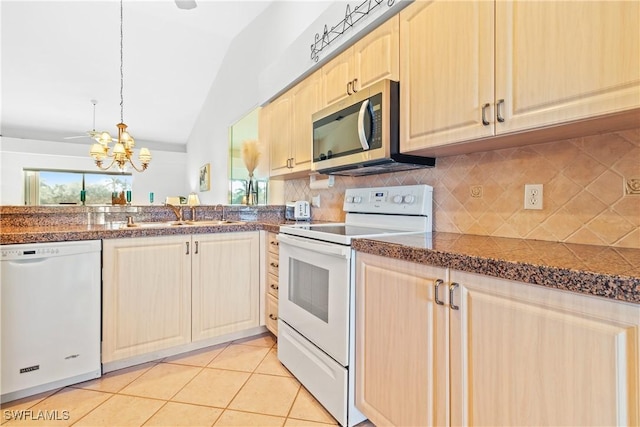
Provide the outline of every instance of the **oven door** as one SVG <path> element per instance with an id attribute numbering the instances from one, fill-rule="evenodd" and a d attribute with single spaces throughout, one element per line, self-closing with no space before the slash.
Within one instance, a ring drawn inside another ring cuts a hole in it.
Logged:
<path id="1" fill-rule="evenodd" d="M 279 302 L 278 317 L 342 365 L 348 367 L 349 309 L 350 267 L 351 247 L 287 235 L 279 234 Z"/>

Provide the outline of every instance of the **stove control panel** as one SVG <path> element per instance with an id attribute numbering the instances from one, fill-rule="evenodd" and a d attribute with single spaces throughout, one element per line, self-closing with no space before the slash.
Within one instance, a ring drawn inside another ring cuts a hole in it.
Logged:
<path id="1" fill-rule="evenodd" d="M 430 185 L 421 185 L 382 187 L 346 189 L 343 207 L 344 212 L 412 215 L 427 216 L 431 217 L 432 213 L 432 197 L 433 189 Z"/>

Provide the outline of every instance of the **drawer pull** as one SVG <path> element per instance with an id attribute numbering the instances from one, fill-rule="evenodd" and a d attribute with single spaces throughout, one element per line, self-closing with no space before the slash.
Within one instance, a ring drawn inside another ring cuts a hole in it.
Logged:
<path id="1" fill-rule="evenodd" d="M 280 287 L 274 284 L 272 284 L 270 285 L 271 289 L 278 290 L 279 288 Z"/>
<path id="2" fill-rule="evenodd" d="M 277 263 L 272 262 L 271 261 L 270 266 L 275 268 L 279 268 L 279 264 Z"/>
<path id="3" fill-rule="evenodd" d="M 274 314 L 269 314 L 269 317 L 270 319 L 275 321 L 278 320 L 277 316 L 273 315 Z"/>
<path id="4" fill-rule="evenodd" d="M 275 241 L 271 241 L 270 244 L 274 246 L 279 246 L 279 242 Z"/>

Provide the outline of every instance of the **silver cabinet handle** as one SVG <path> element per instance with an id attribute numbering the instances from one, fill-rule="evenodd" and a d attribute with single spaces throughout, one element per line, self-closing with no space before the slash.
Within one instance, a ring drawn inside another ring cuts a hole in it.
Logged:
<path id="1" fill-rule="evenodd" d="M 189 251 L 189 242 L 185 242 L 186 246 L 186 254 L 187 256 L 190 252 Z"/>
<path id="2" fill-rule="evenodd" d="M 487 103 L 483 105 L 482 110 L 482 124 L 485 126 L 487 126 L 491 123 L 487 120 L 486 115 L 486 110 L 490 105 L 490 103 Z"/>
<path id="3" fill-rule="evenodd" d="M 439 300 L 438 296 L 439 292 L 439 286 L 443 284 L 443 280 L 439 279 L 437 279 L 435 283 L 435 300 L 436 304 L 440 305 L 444 305 L 444 302 Z"/>
<path id="4" fill-rule="evenodd" d="M 359 91 L 356 89 L 356 85 L 358 81 L 358 79 L 357 78 L 352 81 L 352 89 L 353 93 L 355 93 Z"/>
<path id="5" fill-rule="evenodd" d="M 269 314 L 269 318 L 275 321 L 276 320 L 278 319 L 277 316 L 272 315 L 274 314 Z"/>
<path id="6" fill-rule="evenodd" d="M 459 284 L 454 282 L 450 284 L 449 289 L 449 304 L 451 309 L 454 310 L 459 310 L 459 306 L 454 305 L 454 293 L 455 289 L 459 286 Z"/>
<path id="7" fill-rule="evenodd" d="M 199 242 L 197 241 L 195 241 L 195 252 L 193 253 L 198 254 L 198 252 Z"/>
<path id="8" fill-rule="evenodd" d="M 497 118 L 498 122 L 502 122 L 501 123 L 505 121 L 504 117 L 502 115 L 501 107 L 504 103 L 505 101 L 504 99 L 500 99 L 497 103 Z"/>
<path id="9" fill-rule="evenodd" d="M 347 85 L 347 95 L 350 95 L 354 93 L 351 90 L 352 82 L 348 82 Z"/>

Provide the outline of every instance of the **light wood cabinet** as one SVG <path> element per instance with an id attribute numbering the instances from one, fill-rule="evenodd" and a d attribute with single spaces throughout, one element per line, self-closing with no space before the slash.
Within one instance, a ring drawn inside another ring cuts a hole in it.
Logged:
<path id="1" fill-rule="evenodd" d="M 197 341 L 258 326 L 259 322 L 259 235 L 255 232 L 237 232 L 193 236 L 192 279 L 192 341 Z"/>
<path id="2" fill-rule="evenodd" d="M 640 306 L 475 274 L 459 272 L 365 254 L 358 253 L 356 286 L 357 318 L 356 402 L 358 407 L 374 424 L 387 425 L 637 425 L 640 420 Z"/>
<path id="3" fill-rule="evenodd" d="M 187 249 L 190 244 L 190 236 L 167 236 L 165 237 L 113 239 L 103 240 L 103 290 L 102 363 L 108 362 L 171 347 L 190 342 L 191 338 L 191 256 Z"/>
<path id="4" fill-rule="evenodd" d="M 490 1 L 476 2 L 468 1 L 454 2 L 440 0 L 431 2 L 415 2 L 400 12 L 401 102 L 401 146 L 403 152 L 421 151 L 428 155 L 431 148 L 555 125 L 633 109 L 640 107 L 640 32 L 640 2 L 599 2 L 578 1 L 572 2 Z"/>
<path id="5" fill-rule="evenodd" d="M 316 72 L 266 106 L 269 122 L 267 136 L 270 149 L 270 177 L 298 174 L 310 171 L 312 154 L 312 114 L 322 107 L 322 95 L 321 88 L 322 82 L 320 73 Z"/>
<path id="6" fill-rule="evenodd" d="M 458 310 L 450 310 L 451 338 L 451 425 L 533 425 L 537 426 L 586 425 L 631 426 L 640 424 L 640 305 L 620 302 L 453 270 L 450 275 L 450 282 L 459 284 L 454 297 Z"/>
<path id="7" fill-rule="evenodd" d="M 277 336 L 278 302 L 279 278 L 279 243 L 277 239 L 277 234 L 269 232 L 267 239 L 268 248 L 267 257 L 267 285 L 265 321 L 266 326 L 273 334 Z"/>
<path id="8" fill-rule="evenodd" d="M 366 254 L 357 253 L 356 308 L 356 407 L 376 425 L 418 426 L 437 425 L 442 426 L 448 424 L 448 388 L 447 384 L 448 336 L 448 316 L 445 310 L 438 310 L 433 291 L 435 284 L 446 280 L 446 269 L 429 267 Z"/>
<path id="9" fill-rule="evenodd" d="M 399 80 L 399 18 L 397 14 L 385 22 L 341 53 L 322 67 L 323 88 L 325 105 L 329 105 L 347 97 L 362 88 L 384 79 Z"/>
<path id="10" fill-rule="evenodd" d="M 555 124 L 640 107 L 640 1 L 583 1 L 533 2 L 525 0 L 496 1 L 496 102 L 505 99 L 501 111 L 504 121 L 495 123 L 497 134 Z"/>
<path id="11" fill-rule="evenodd" d="M 494 81 L 493 60 L 494 27 L 493 20 L 494 3 L 490 1 L 467 2 L 436 1 L 432 2 L 415 2 L 400 12 L 400 54 L 403 66 L 400 72 L 401 112 L 400 125 L 401 151 L 411 151 L 427 147 L 489 136 L 493 135 Z M 485 118 L 491 124 L 484 126 L 482 120 L 482 106 L 487 103 L 491 104 L 485 110 Z"/>
<path id="12" fill-rule="evenodd" d="M 102 362 L 107 363 L 143 355 L 214 337 L 259 326 L 259 232 L 241 232 L 204 235 L 187 235 L 103 240 L 103 317 Z"/>

